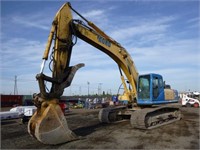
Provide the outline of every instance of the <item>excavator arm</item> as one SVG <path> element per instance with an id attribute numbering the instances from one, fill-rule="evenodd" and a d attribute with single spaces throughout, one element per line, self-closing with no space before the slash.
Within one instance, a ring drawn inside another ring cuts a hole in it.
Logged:
<path id="1" fill-rule="evenodd" d="M 125 91 L 128 95 L 132 97 L 128 99 L 132 99 L 132 98 L 136 96 L 136 85 L 138 73 L 137 72 L 134 63 L 131 58 L 127 51 L 118 43 L 112 40 L 110 39 L 112 38 L 106 38 L 106 36 L 104 36 L 105 32 L 103 35 L 97 31 L 92 28 L 86 28 L 83 23 L 78 20 L 73 20 L 72 24 L 72 31 L 75 31 L 76 36 L 83 40 L 92 45 L 101 51 L 105 53 L 109 56 L 117 63 L 119 68 L 122 81 L 124 83 L 125 83 L 124 77 L 122 73 L 122 71 L 123 71 L 130 84 L 132 88 L 130 89 L 127 88 L 125 84 L 124 85 Z"/>
<path id="2" fill-rule="evenodd" d="M 75 45 L 77 37 L 81 39 L 91 45 L 95 47 L 109 56 L 118 64 L 119 68 L 120 75 L 124 86 L 124 95 L 128 101 L 133 100 L 136 96 L 136 86 L 138 74 L 137 70 L 131 57 L 127 51 L 117 42 L 104 33 L 104 32 L 91 22 L 86 19 L 82 16 L 75 10 L 71 7 L 70 3 L 65 3 L 60 9 L 57 13 L 53 21 L 51 30 L 49 35 L 48 40 L 45 51 L 43 57 L 43 61 L 41 67 L 40 73 L 36 75 L 39 85 L 40 93 L 34 96 L 34 102 L 37 107 L 37 111 L 36 112 L 29 121 L 28 126 L 28 132 L 39 141 L 46 144 L 58 144 L 70 141 L 77 139 L 75 135 L 68 127 L 67 122 L 59 106 L 59 100 L 63 93 L 65 88 L 70 85 L 77 70 L 85 65 L 81 63 L 74 66 L 69 66 L 73 46 Z M 50 65 L 52 68 L 52 77 L 47 76 L 43 73 L 45 64 L 50 55 Z M 73 19 L 71 11 L 73 11 L 85 21 Z M 131 88 L 126 87 L 125 79 L 122 73 L 124 73 L 130 84 Z M 51 87 L 50 91 L 46 91 L 46 82 L 51 82 Z M 53 51 L 50 53 L 51 46 Z"/>
<path id="3" fill-rule="evenodd" d="M 43 61 L 41 66 L 41 70 L 39 74 L 36 77 L 39 83 L 40 91 L 40 96 L 44 98 L 59 98 L 63 93 L 65 88 L 69 86 L 71 86 L 70 85 L 75 73 L 79 68 L 84 66 L 84 64 L 80 64 L 73 66 L 69 67 L 73 44 L 72 39 L 72 33 L 69 25 L 72 19 L 72 17 L 69 6 L 66 4 L 60 8 L 53 21 L 51 30 L 49 35 L 48 40 L 45 51 L 43 57 Z M 49 77 L 43 74 L 43 72 L 46 60 L 48 60 L 50 49 L 53 42 L 54 39 L 54 43 L 52 52 L 50 56 L 51 56 L 52 70 L 52 77 Z M 49 93 L 46 92 L 46 89 L 44 81 L 52 82 L 52 86 Z"/>

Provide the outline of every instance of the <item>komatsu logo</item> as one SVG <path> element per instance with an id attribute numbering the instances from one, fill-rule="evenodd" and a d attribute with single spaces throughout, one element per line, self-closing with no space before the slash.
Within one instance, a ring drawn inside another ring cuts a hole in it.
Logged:
<path id="1" fill-rule="evenodd" d="M 111 42 L 110 42 L 104 38 L 99 35 L 98 34 L 97 38 L 99 42 L 109 47 L 111 46 Z"/>

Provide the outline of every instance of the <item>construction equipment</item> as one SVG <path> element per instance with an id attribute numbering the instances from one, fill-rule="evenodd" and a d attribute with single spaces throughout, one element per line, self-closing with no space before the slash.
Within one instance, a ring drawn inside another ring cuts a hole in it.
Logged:
<path id="1" fill-rule="evenodd" d="M 40 73 L 36 77 L 39 83 L 40 93 L 34 96 L 34 102 L 37 107 L 37 111 L 30 120 L 28 126 L 28 132 L 39 141 L 46 144 L 57 144 L 75 140 L 77 139 L 76 135 L 69 129 L 65 118 L 59 106 L 58 102 L 65 88 L 70 85 L 75 74 L 78 69 L 85 65 L 81 63 L 74 66 L 69 66 L 72 51 L 72 47 L 76 44 L 77 37 L 110 56 L 118 65 L 121 78 L 124 87 L 124 91 L 123 95 L 119 96 L 119 100 L 128 101 L 128 107 L 135 105 L 142 106 L 148 106 L 173 103 L 177 102 L 174 90 L 166 89 L 161 75 L 155 74 L 148 74 L 139 76 L 133 61 L 128 52 L 117 42 L 104 33 L 101 29 L 78 13 L 77 11 L 73 9 L 70 3 L 65 3 L 57 13 L 53 21 L 52 26 L 44 54 Z M 116 107 L 102 108 L 99 113 L 99 121 L 107 123 L 129 118 L 132 126 L 138 128 L 149 129 L 181 119 L 181 115 L 178 108 L 170 106 L 154 107 L 137 110 L 127 108 L 127 106 L 120 106 Z M 54 40 L 53 49 L 51 55 L 52 73 L 52 77 L 49 77 L 43 74 L 45 63 L 48 58 L 53 40 Z M 83 19 L 81 20 L 73 20 L 71 10 Z M 46 91 L 45 81 L 52 83 L 50 91 Z M 129 82 L 129 89 L 127 86 L 124 74 Z"/>
<path id="2" fill-rule="evenodd" d="M 181 101 L 182 106 L 190 107 L 194 106 L 192 107 L 199 108 L 200 106 L 200 101 L 197 99 L 189 97 L 188 94 L 183 94 Z"/>

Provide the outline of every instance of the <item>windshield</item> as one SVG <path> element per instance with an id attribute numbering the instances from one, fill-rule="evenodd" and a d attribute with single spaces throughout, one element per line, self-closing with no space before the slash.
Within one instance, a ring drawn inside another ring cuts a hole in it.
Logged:
<path id="1" fill-rule="evenodd" d="M 141 76 L 139 77 L 138 88 L 138 99 L 145 99 L 143 100 L 148 99 L 150 99 L 150 75 L 143 75 L 145 76 Z"/>

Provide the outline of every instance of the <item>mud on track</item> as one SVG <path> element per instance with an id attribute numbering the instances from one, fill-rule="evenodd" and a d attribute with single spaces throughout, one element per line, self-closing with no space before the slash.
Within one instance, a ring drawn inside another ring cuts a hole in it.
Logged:
<path id="1" fill-rule="evenodd" d="M 98 120 L 98 110 L 72 110 L 72 113 L 66 116 L 69 126 L 81 139 L 67 143 L 54 146 L 41 144 L 27 133 L 27 124 L 20 124 L 18 120 L 5 121 L 1 122 L 1 149 L 84 149 L 148 149 L 200 149 L 199 136 L 199 109 L 193 108 L 181 108 L 183 116 L 183 119 L 179 121 L 172 124 L 168 125 L 155 129 L 146 131 L 147 130 L 132 129 L 128 121 L 110 124 L 100 124 Z"/>

